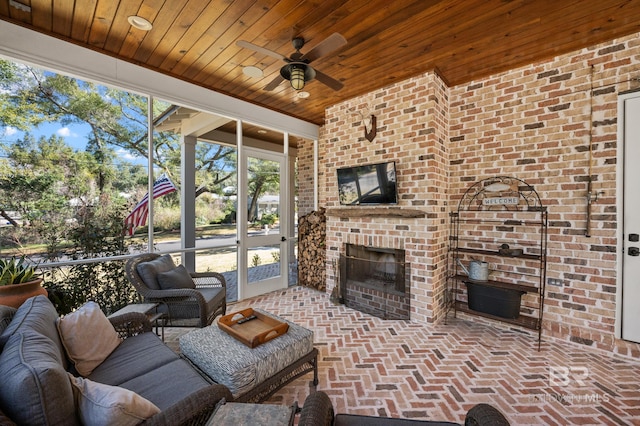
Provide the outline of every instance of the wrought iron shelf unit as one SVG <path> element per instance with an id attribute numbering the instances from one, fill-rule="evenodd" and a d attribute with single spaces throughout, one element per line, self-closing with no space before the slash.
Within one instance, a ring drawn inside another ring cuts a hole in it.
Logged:
<path id="1" fill-rule="evenodd" d="M 539 260 L 542 256 L 535 254 L 525 254 L 525 253 L 518 255 L 504 255 L 500 254 L 497 250 L 484 250 L 463 248 L 459 248 L 458 251 L 462 253 L 476 254 L 486 256 L 493 256 L 511 258 L 518 258 L 534 260 Z"/>
<path id="2" fill-rule="evenodd" d="M 450 213 L 450 226 L 447 299 L 449 312 L 456 316 L 458 312 L 480 316 L 537 331 L 538 351 L 541 343 L 546 277 L 548 214 L 533 186 L 515 177 L 498 176 L 479 181 L 468 188 L 463 195 L 456 211 Z M 487 278 L 480 281 L 470 279 L 468 273 L 464 273 L 464 262 L 485 262 L 496 265 Z"/>

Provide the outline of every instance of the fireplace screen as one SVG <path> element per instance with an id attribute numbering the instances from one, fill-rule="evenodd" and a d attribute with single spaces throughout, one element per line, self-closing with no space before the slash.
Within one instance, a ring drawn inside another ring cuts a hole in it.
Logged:
<path id="1" fill-rule="evenodd" d="M 345 254 L 340 256 L 340 283 L 342 297 L 346 306 L 383 319 L 410 319 L 410 299 L 407 272 L 408 268 L 405 262 L 404 250 L 369 247 L 347 244 L 345 248 Z"/>

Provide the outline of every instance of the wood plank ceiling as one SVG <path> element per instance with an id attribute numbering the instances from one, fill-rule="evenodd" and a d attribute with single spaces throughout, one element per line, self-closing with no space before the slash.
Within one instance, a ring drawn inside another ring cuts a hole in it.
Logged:
<path id="1" fill-rule="evenodd" d="M 640 0 L 365 0 L 344 1 L 340 0 L 73 0 L 0 0 L 0 18 L 149 68 L 196 84 L 318 124 L 323 124 L 325 107 L 428 71 L 436 70 L 448 85 L 455 85 L 625 35 L 640 31 Z M 314 79 L 303 88 L 310 96 L 305 100 L 285 81 L 272 91 L 263 90 L 285 64 L 281 59 L 236 46 L 237 40 L 244 40 L 288 57 L 293 53 L 292 38 L 300 35 L 308 42 L 300 51 L 307 52 L 336 31 L 348 40 L 345 46 L 312 62 L 313 67 L 343 83 L 344 87 L 336 92 Z M 153 29 L 147 32 L 131 27 L 127 21 L 129 15 L 143 16 L 153 24 Z M 262 78 L 247 77 L 241 70 L 250 64 L 264 71 Z"/>

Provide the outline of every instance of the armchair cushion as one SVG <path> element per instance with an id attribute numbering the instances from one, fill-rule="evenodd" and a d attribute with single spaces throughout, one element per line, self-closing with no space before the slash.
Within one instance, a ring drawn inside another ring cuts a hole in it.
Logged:
<path id="1" fill-rule="evenodd" d="M 166 254 L 150 261 L 147 261 L 139 263 L 136 268 L 139 275 L 143 282 L 151 289 L 157 290 L 161 289 L 157 279 L 158 274 L 175 269 L 176 266 L 172 258 L 169 254 Z"/>
<path id="2" fill-rule="evenodd" d="M 62 342 L 69 358 L 74 364 L 77 371 L 83 376 L 88 376 L 98 366 L 117 348 L 121 341 L 114 327 L 101 310 L 98 304 L 94 302 L 88 302 L 77 310 L 57 320 L 57 325 Z"/>
<path id="3" fill-rule="evenodd" d="M 203 296 L 205 300 L 207 307 L 207 312 L 214 312 L 217 306 L 218 307 L 225 303 L 226 293 L 224 288 L 216 287 L 212 287 L 210 288 L 199 288 L 198 290 Z"/>
<path id="4" fill-rule="evenodd" d="M 125 426 L 133 426 L 161 412 L 157 406 L 134 392 L 124 388 L 103 384 L 79 377 L 75 377 L 69 374 L 70 379 L 77 406 L 77 413 L 82 424 L 98 426 L 120 425 Z"/>
<path id="5" fill-rule="evenodd" d="M 187 270 L 182 264 L 173 269 L 165 272 L 161 272 L 157 274 L 157 280 L 160 288 L 164 290 L 170 289 L 183 288 L 195 289 L 195 284 L 191 276 Z"/>

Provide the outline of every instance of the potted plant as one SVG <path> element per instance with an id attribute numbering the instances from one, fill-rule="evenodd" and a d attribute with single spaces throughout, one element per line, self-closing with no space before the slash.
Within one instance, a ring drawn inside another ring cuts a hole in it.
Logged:
<path id="1" fill-rule="evenodd" d="M 47 291 L 41 286 L 42 280 L 37 270 L 37 266 L 26 261 L 25 256 L 17 258 L 0 259 L 0 305 L 5 305 L 17 308 L 28 298 L 38 295 L 48 295 Z"/>

